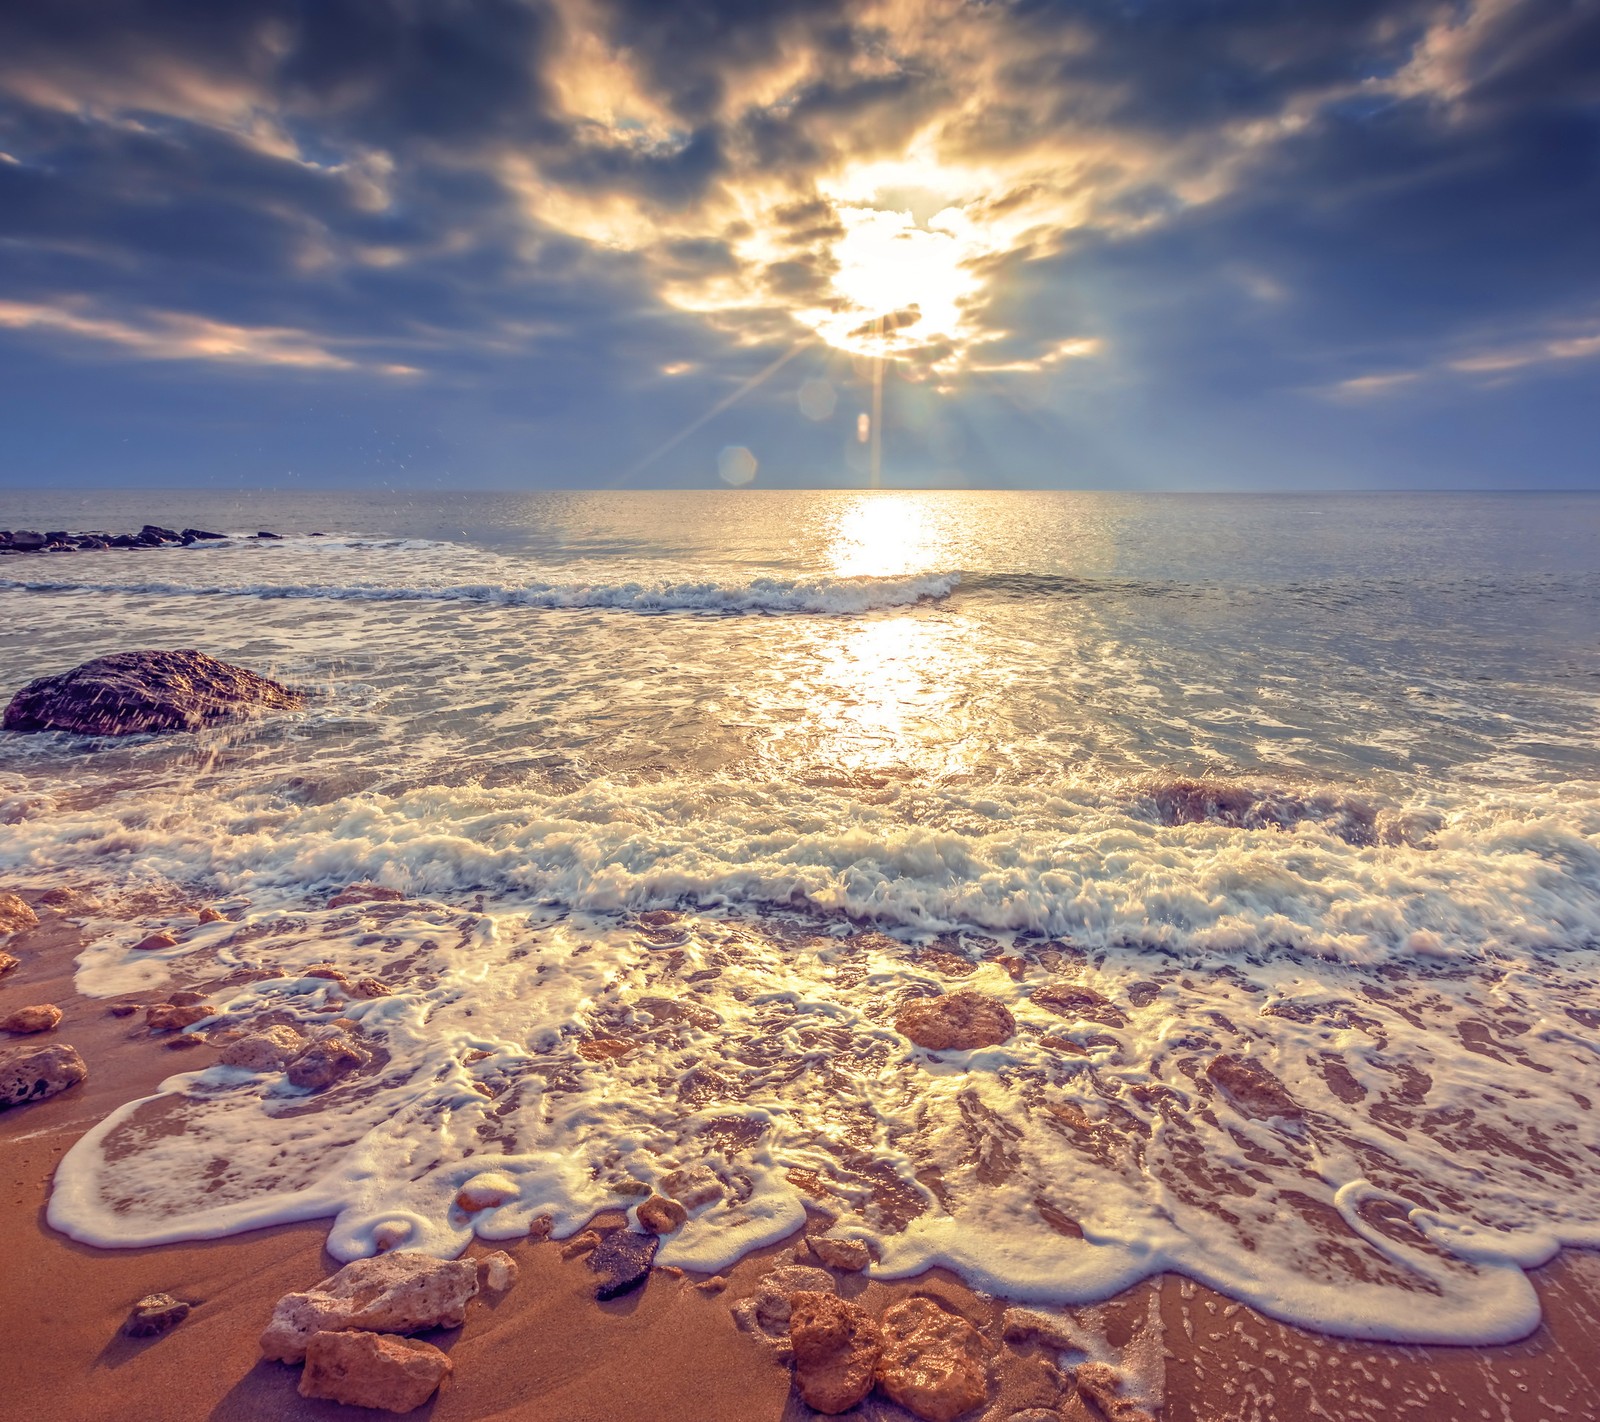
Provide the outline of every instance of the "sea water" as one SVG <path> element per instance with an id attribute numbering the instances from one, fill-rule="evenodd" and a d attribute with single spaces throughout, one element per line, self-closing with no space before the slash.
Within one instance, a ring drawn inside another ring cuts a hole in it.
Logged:
<path id="1" fill-rule="evenodd" d="M 305 710 L 178 737 L 0 736 L 0 871 L 6 883 L 79 889 L 80 991 L 103 995 L 216 983 L 201 1035 L 268 1021 L 357 1020 L 374 1062 L 321 1093 L 220 1064 L 177 1074 L 87 1133 L 56 1173 L 49 1220 L 74 1238 L 107 1247 L 209 1237 L 291 1219 L 328 1218 L 337 1257 L 517 1236 L 546 1219 L 558 1237 L 684 1168 L 709 1171 L 716 1191 L 662 1247 L 660 1262 L 712 1271 L 822 1212 L 872 1247 L 883 1278 L 943 1264 L 1010 1298 L 1088 1302 L 1161 1270 L 1178 1270 L 1280 1318 L 1352 1336 L 1483 1343 L 1528 1333 L 1539 1314 L 1525 1271 L 1565 1245 L 1600 1245 L 1600 498 L 1580 496 L 1189 496 L 727 492 L 508 495 L 6 495 L 0 524 L 41 528 L 214 527 L 222 544 L 0 559 L 0 690 L 126 647 L 194 647 L 306 688 Z M 1018 1022 L 1010 1041 L 970 1052 L 923 1051 L 893 1025 L 909 998 L 962 987 L 1003 999 Z M 326 962 L 394 989 L 362 1001 L 304 970 Z M 360 881 L 406 896 L 330 907 L 335 892 Z M 132 951 L 161 927 L 178 947 Z M 1072 1008 L 1044 988 L 1091 988 Z"/>

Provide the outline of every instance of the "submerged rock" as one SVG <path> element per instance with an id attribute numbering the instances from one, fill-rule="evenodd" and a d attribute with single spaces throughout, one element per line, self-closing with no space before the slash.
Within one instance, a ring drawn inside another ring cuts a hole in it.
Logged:
<path id="1" fill-rule="evenodd" d="M 307 1039 L 291 1026 L 277 1024 L 243 1036 L 229 1043 L 223 1048 L 220 1059 L 222 1065 L 242 1068 L 253 1071 L 279 1071 L 308 1048 Z"/>
<path id="2" fill-rule="evenodd" d="M 263 1357 L 292 1363 L 301 1361 L 312 1336 L 324 1330 L 363 1329 L 371 1332 L 407 1334 L 438 1327 L 457 1327 L 462 1323 L 466 1304 L 478 1291 L 478 1267 L 473 1259 L 442 1261 L 415 1251 L 398 1251 L 352 1262 L 307 1292 L 286 1294 L 280 1299 L 260 1340 Z"/>
<path id="3" fill-rule="evenodd" d="M 0 1110 L 48 1098 L 86 1079 L 87 1068 L 78 1052 L 68 1044 L 25 1047 L 0 1052 Z"/>
<path id="4" fill-rule="evenodd" d="M 1224 1090 L 1242 1114 L 1259 1119 L 1281 1117 L 1296 1121 L 1303 1113 L 1283 1084 L 1266 1068 L 1253 1060 L 1222 1054 L 1211 1059 L 1206 1069 L 1208 1079 Z"/>
<path id="5" fill-rule="evenodd" d="M 803 1292 L 792 1295 L 789 1328 L 795 1368 L 795 1384 L 807 1406 L 829 1415 L 844 1412 L 863 1400 L 873 1386 L 884 1337 L 877 1323 L 858 1305 L 825 1293 Z"/>
<path id="6" fill-rule="evenodd" d="M 150 1337 L 165 1333 L 185 1319 L 191 1310 L 191 1304 L 166 1293 L 155 1293 L 140 1299 L 134 1306 L 123 1326 L 123 1332 L 130 1337 Z"/>
<path id="7" fill-rule="evenodd" d="M 211 1008 L 198 1005 L 176 1005 L 172 1003 L 160 1003 L 149 1006 L 146 1010 L 146 1023 L 152 1031 L 171 1031 L 182 1030 L 214 1015 Z"/>
<path id="8" fill-rule="evenodd" d="M 896 1019 L 896 1029 L 917 1044 L 931 1050 L 967 1050 L 1003 1043 L 1015 1033 L 1015 1020 L 1008 1008 L 999 1000 L 972 990 L 963 990 L 940 996 L 913 999 L 902 1008 Z"/>
<path id="9" fill-rule="evenodd" d="M 947 1311 L 929 1297 L 914 1297 L 890 1307 L 882 1317 L 883 1349 L 877 1372 L 877 1383 L 886 1395 L 926 1422 L 950 1422 L 977 1406 L 987 1397 L 989 1349 L 981 1335 L 964 1319 Z"/>
<path id="10" fill-rule="evenodd" d="M 722 1198 L 724 1191 L 723 1184 L 709 1168 L 702 1163 L 669 1172 L 661 1181 L 661 1191 L 691 1211 Z"/>
<path id="11" fill-rule="evenodd" d="M 419 1340 L 365 1332 L 327 1331 L 317 1333 L 308 1341 L 299 1389 L 300 1396 L 399 1413 L 410 1412 L 427 1401 L 454 1369 L 450 1358 L 437 1347 Z"/>
<path id="12" fill-rule="evenodd" d="M 1050 983 L 1038 988 L 1032 995 L 1032 1002 L 1064 1017 L 1091 1020 L 1110 1027 L 1123 1027 L 1127 1025 L 1126 1015 L 1107 998 L 1093 989 L 1079 984 Z"/>
<path id="13" fill-rule="evenodd" d="M 624 1228 L 614 1231 L 602 1239 L 585 1261 L 589 1269 L 598 1275 L 595 1297 L 599 1300 L 609 1300 L 628 1292 L 642 1284 L 648 1273 L 659 1245 L 659 1238 L 654 1234 L 637 1234 Z"/>
<path id="14" fill-rule="evenodd" d="M 1039 1343 L 1058 1351 L 1065 1351 L 1075 1345 L 1067 1321 L 1036 1310 L 1015 1306 L 1005 1309 L 1002 1320 L 1002 1336 L 1006 1341 L 1016 1343 Z"/>
<path id="15" fill-rule="evenodd" d="M 121 652 L 90 661 L 64 674 L 36 679 L 17 692 L 4 712 L 4 729 L 15 731 L 59 730 L 88 735 L 125 735 L 143 732 L 192 731 L 205 725 L 267 709 L 295 709 L 304 703 L 301 694 L 265 677 L 192 650 L 164 651 Z"/>
<path id="16" fill-rule="evenodd" d="M 405 896 L 399 891 L 380 885 L 369 883 L 355 883 L 348 886 L 329 900 L 329 908 L 339 908 L 365 902 L 393 902 L 402 901 Z"/>
<path id="17" fill-rule="evenodd" d="M 8 892 L 0 892 L 0 936 L 12 935 L 38 926 L 39 920 L 33 908 L 16 894 Z"/>
<path id="18" fill-rule="evenodd" d="M 34 1034 L 52 1030 L 61 1022 L 63 1014 L 60 1008 L 52 1004 L 39 1004 L 21 1007 L 0 1018 L 0 1030 L 16 1034 Z"/>
<path id="19" fill-rule="evenodd" d="M 318 1040 L 290 1062 L 287 1071 L 289 1081 L 295 1086 L 315 1090 L 323 1089 L 350 1072 L 368 1064 L 371 1059 L 370 1053 L 345 1032 L 334 1032 Z"/>
<path id="20" fill-rule="evenodd" d="M 1115 1370 L 1106 1364 L 1091 1361 L 1079 1365 L 1073 1372 L 1078 1396 L 1072 1401 L 1082 1413 L 1082 1399 L 1087 1398 L 1094 1406 L 1093 1417 L 1103 1416 L 1117 1422 L 1152 1422 L 1149 1414 L 1135 1404 L 1118 1396 L 1121 1380 Z M 1074 1415 L 1070 1410 L 1066 1416 Z"/>

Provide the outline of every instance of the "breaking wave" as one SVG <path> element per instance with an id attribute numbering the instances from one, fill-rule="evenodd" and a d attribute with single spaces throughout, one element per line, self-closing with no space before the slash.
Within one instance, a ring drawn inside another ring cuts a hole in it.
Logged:
<path id="1" fill-rule="evenodd" d="M 0 589 L 46 592 L 85 592 L 161 596 L 202 596 L 376 602 L 456 602 L 501 607 L 540 609 L 601 609 L 650 614 L 685 612 L 727 615 L 794 613 L 853 614 L 941 599 L 949 595 L 961 579 L 957 572 L 913 576 L 794 579 L 759 577 L 743 582 L 710 580 L 603 583 L 466 584 L 437 587 L 255 582 L 196 584 L 168 581 L 95 582 L 70 579 L 0 579 Z"/>

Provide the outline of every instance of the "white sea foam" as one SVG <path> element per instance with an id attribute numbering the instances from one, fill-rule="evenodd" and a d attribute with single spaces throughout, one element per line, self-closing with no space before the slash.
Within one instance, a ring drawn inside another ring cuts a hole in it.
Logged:
<path id="1" fill-rule="evenodd" d="M 243 581 L 237 583 L 162 580 L 86 581 L 56 578 L 0 579 L 0 588 L 42 592 L 84 592 L 150 596 L 237 597 L 383 603 L 426 602 L 478 604 L 492 607 L 542 609 L 604 609 L 637 613 L 687 612 L 716 614 L 787 613 L 852 614 L 946 598 L 960 581 L 959 573 L 947 572 L 904 577 L 856 577 L 797 579 L 759 577 L 741 582 L 720 580 L 605 583 L 482 583 L 441 586 Z"/>
<path id="2" fill-rule="evenodd" d="M 986 834 L 922 831 L 787 790 L 798 833 L 773 830 L 771 801 L 750 788 L 669 782 L 556 796 L 458 786 L 300 806 L 260 795 L 199 796 L 153 820 L 130 800 L 13 824 L 5 865 L 100 876 L 111 862 L 229 896 L 239 921 L 188 929 L 162 965 L 184 981 L 268 965 L 290 976 L 219 990 L 208 1031 L 274 1014 L 311 1025 L 345 1013 L 385 1055 L 374 1070 L 314 1098 L 270 1078 L 218 1067 L 169 1079 L 153 1102 L 131 1104 L 79 1142 L 60 1169 L 50 1221 L 84 1242 L 126 1246 L 221 1234 L 277 1221 L 334 1216 L 329 1248 L 345 1259 L 397 1244 L 453 1254 L 472 1236 L 510 1238 L 543 1214 L 568 1233 L 631 1180 L 656 1185 L 672 1167 L 709 1163 L 725 1193 L 664 1245 L 661 1261 L 708 1271 L 799 1226 L 812 1180 L 849 1228 L 876 1241 L 885 1278 L 943 1263 L 996 1292 L 1032 1301 L 1089 1301 L 1171 1268 L 1282 1317 L 1350 1336 L 1483 1342 L 1522 1336 L 1539 1316 L 1524 1270 L 1563 1244 L 1600 1243 L 1600 1193 L 1583 1140 L 1593 1104 L 1570 1087 L 1593 1070 L 1592 1035 L 1564 1011 L 1599 965 L 1600 806 L 1553 795 L 1514 820 L 1489 803 L 1449 816 L 1430 847 L 1353 845 L 1310 822 L 1289 831 L 1153 824 L 1131 807 L 1056 804 L 1071 832 L 1041 837 L 1002 819 Z M 1006 1000 L 1021 1025 L 1012 1042 L 973 1053 L 923 1054 L 892 1029 L 903 996 L 958 985 L 914 945 L 957 923 L 988 928 L 990 939 L 942 939 L 972 970 L 958 981 Z M 107 913 L 80 968 L 80 988 L 101 993 L 148 985 L 153 960 L 129 945 L 152 925 Z M 1218 1052 L 1260 1063 L 1299 1103 L 1294 1119 L 1265 1119 L 1204 1075 Z M 1048 1011 L 1031 994 L 1066 975 L 1115 1005 L 1106 1022 Z M 369 877 L 429 898 L 334 911 L 313 891 Z M 327 959 L 393 983 L 393 997 L 345 1002 L 327 979 L 297 975 Z M 898 924 L 901 938 L 851 932 L 845 919 L 749 914 L 763 900 Z M 513 1185 L 499 1207 L 464 1214 L 456 1194 L 489 1175 Z M 703 907 L 652 929 L 620 911 L 688 900 Z M 588 1062 L 576 1047 L 604 1035 L 640 1044 L 618 1062 Z M 1006 946 L 1025 963 L 1015 981 L 997 957 Z M 483 910 L 458 908 L 475 889 L 491 895 Z M 147 1130 L 152 1109 L 182 1130 Z"/>

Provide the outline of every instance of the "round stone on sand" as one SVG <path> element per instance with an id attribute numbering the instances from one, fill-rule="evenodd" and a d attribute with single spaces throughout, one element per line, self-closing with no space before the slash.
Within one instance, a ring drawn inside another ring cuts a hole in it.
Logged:
<path id="1" fill-rule="evenodd" d="M 933 1050 L 967 1050 L 1004 1043 L 1014 1034 L 1016 1026 L 1012 1013 L 1000 1000 L 972 990 L 964 990 L 940 996 L 914 999 L 902 1008 L 895 1022 L 896 1029 L 918 1045 Z"/>
<path id="2" fill-rule="evenodd" d="M 0 1031 L 18 1034 L 34 1034 L 53 1030 L 62 1020 L 62 1010 L 52 1004 L 37 1004 L 20 1007 L 0 1018 Z"/>

